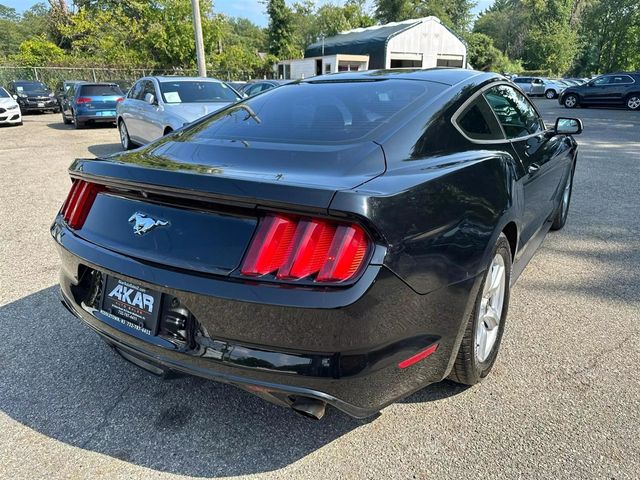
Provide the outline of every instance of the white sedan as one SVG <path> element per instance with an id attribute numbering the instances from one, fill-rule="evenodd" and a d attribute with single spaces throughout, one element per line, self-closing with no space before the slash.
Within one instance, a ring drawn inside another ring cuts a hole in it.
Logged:
<path id="1" fill-rule="evenodd" d="M 0 87 L 0 125 L 10 124 L 13 125 L 22 125 L 22 116 L 20 108 L 16 101 L 4 88 Z"/>

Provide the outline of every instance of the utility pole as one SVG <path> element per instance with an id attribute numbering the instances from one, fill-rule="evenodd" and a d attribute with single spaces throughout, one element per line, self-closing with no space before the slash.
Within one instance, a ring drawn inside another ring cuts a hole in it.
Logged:
<path id="1" fill-rule="evenodd" d="M 191 0 L 193 13 L 193 21 L 195 37 L 198 71 L 199 76 L 206 77 L 206 69 L 204 47 L 200 11 L 199 0 Z"/>

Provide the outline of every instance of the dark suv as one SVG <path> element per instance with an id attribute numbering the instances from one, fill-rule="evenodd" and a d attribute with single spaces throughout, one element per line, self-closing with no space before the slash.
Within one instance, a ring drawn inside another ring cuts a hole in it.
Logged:
<path id="1" fill-rule="evenodd" d="M 59 112 L 59 105 L 54 93 L 50 90 L 48 86 L 39 81 L 23 80 L 15 80 L 8 84 L 7 89 L 17 101 L 23 113 L 32 111 L 43 112 Z"/>
<path id="2" fill-rule="evenodd" d="M 606 74 L 598 77 L 582 85 L 569 87 L 562 92 L 558 99 L 560 104 L 568 108 L 574 108 L 578 106 L 585 107 L 589 105 L 604 105 L 625 106 L 631 110 L 640 110 L 640 72 L 629 73 L 623 72 L 622 73 Z"/>

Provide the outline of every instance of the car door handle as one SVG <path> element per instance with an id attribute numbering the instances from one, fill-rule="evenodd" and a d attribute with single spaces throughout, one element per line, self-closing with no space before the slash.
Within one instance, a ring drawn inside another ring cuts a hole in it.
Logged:
<path id="1" fill-rule="evenodd" d="M 540 170 L 540 165 L 533 163 L 528 168 L 528 172 L 529 174 L 533 174 Z"/>

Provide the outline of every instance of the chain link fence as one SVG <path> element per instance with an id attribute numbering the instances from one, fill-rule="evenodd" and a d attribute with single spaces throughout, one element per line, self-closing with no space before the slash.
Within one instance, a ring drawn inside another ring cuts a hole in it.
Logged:
<path id="1" fill-rule="evenodd" d="M 85 67 L 25 67 L 0 65 L 0 86 L 6 86 L 11 80 L 36 80 L 44 83 L 54 90 L 61 80 L 81 80 L 93 82 L 108 81 L 123 81 L 132 82 L 143 76 L 168 75 L 193 76 L 199 75 L 197 69 L 175 69 L 133 68 Z M 208 71 L 208 76 L 226 81 L 237 80 L 247 80 L 251 78 L 252 72 L 236 72 L 232 74 L 228 71 Z"/>

